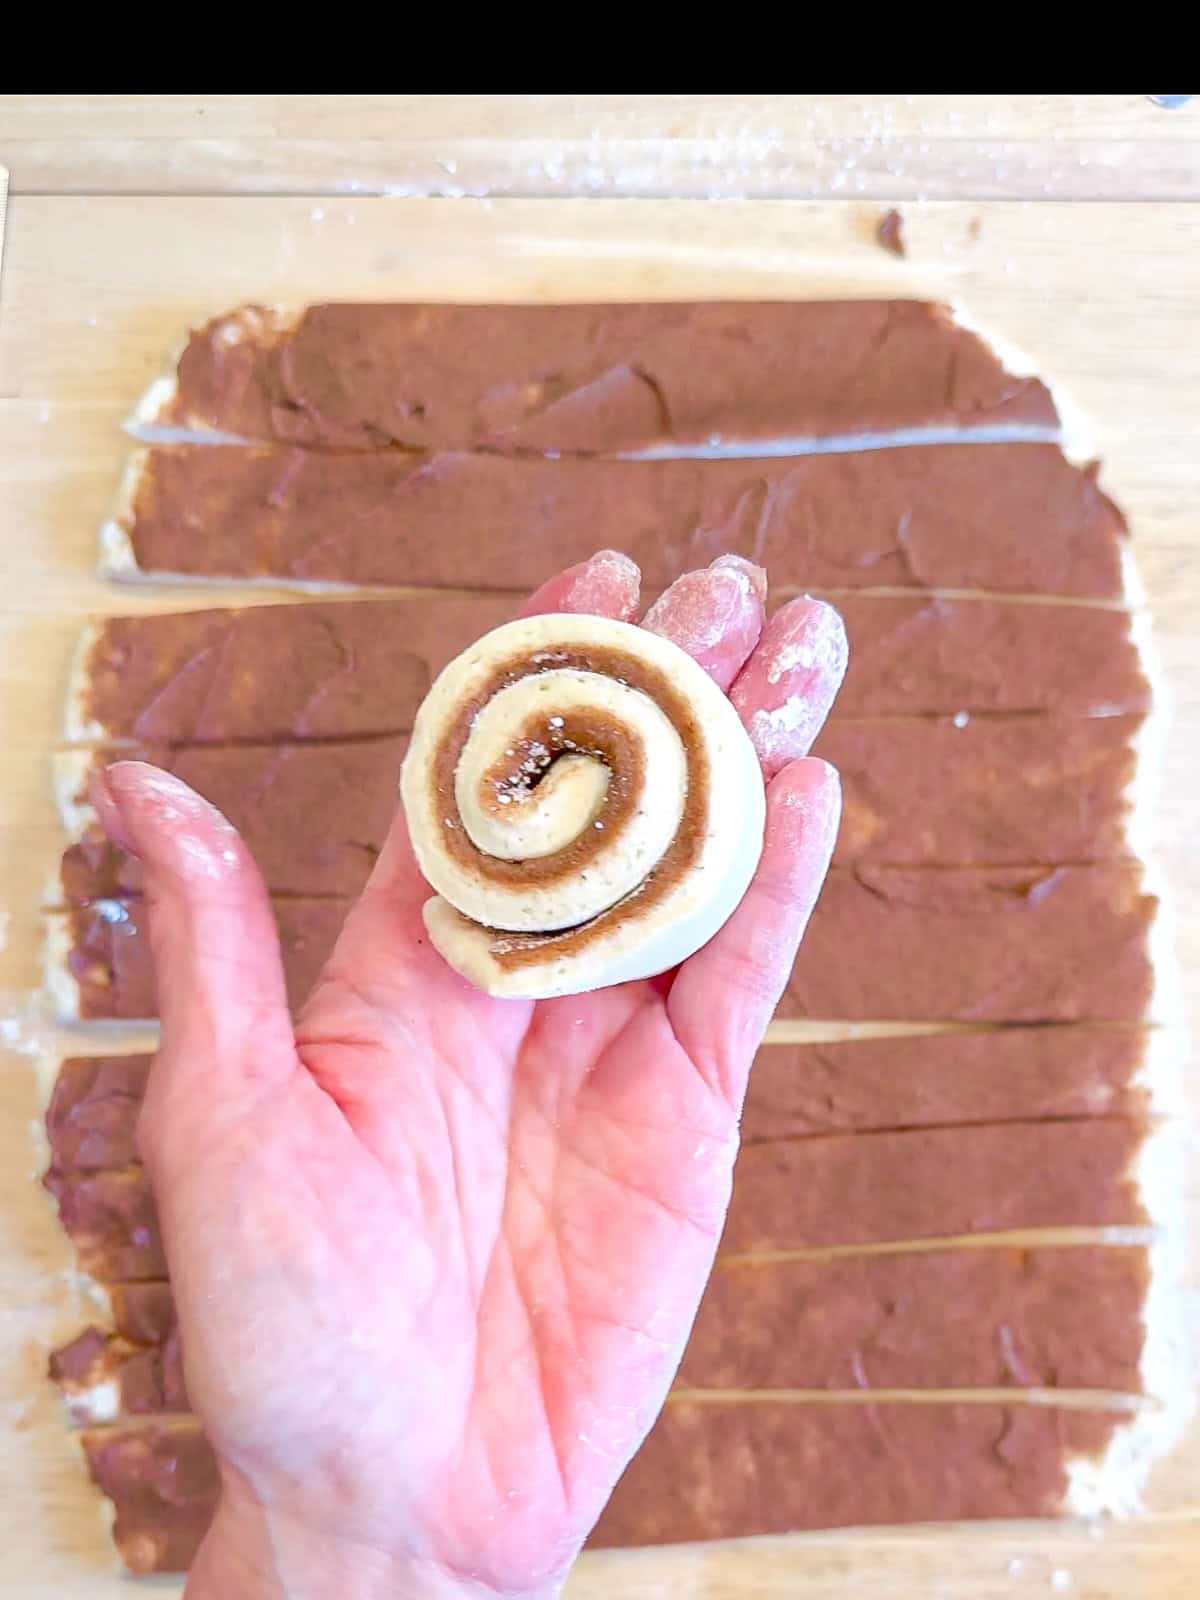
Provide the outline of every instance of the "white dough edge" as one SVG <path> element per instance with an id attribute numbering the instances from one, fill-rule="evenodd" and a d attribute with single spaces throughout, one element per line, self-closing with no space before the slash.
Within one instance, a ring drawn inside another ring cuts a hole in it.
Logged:
<path id="1" fill-rule="evenodd" d="M 1143 608 L 1129 611 L 1131 636 L 1151 692 L 1151 707 L 1132 739 L 1135 758 L 1133 774 L 1125 792 L 1126 814 L 1125 833 L 1131 855 L 1141 867 L 1143 893 L 1153 896 L 1157 903 L 1148 935 L 1148 955 L 1153 979 L 1146 1020 L 1170 1032 L 1170 1037 L 1180 1040 L 1172 1066 L 1162 1054 L 1162 1067 L 1154 1071 L 1152 1111 L 1166 1115 L 1185 1115 L 1186 1103 L 1182 1069 L 1178 1064 L 1186 1053 L 1185 1007 L 1177 951 L 1173 899 L 1155 850 L 1168 735 L 1172 718 L 1172 697 L 1153 642 L 1149 612 Z"/>
<path id="2" fill-rule="evenodd" d="M 647 916 L 625 918 L 573 956 L 562 956 L 548 943 L 545 958 L 508 969 L 487 948 L 492 936 L 471 926 L 440 896 L 425 903 L 424 920 L 432 941 L 453 967 L 490 995 L 514 998 L 546 998 L 580 993 L 654 975 L 675 966 L 709 942 L 740 904 L 760 859 L 765 825 L 765 791 L 756 753 L 730 701 L 698 663 L 672 642 L 626 622 L 569 613 L 521 618 L 491 631 L 439 673 L 417 715 L 401 775 L 401 792 L 417 859 L 431 884 L 438 881 L 436 841 L 441 827 L 430 796 L 429 764 L 447 728 L 452 725 L 471 677 L 510 655 L 550 654 L 566 643 L 595 644 L 627 651 L 633 658 L 647 661 L 672 683 L 691 706 L 705 746 L 709 769 L 709 823 L 694 867 L 655 904 Z M 638 888 L 617 904 L 636 904 Z"/>
<path id="3" fill-rule="evenodd" d="M 101 743 L 110 739 L 110 730 L 87 712 L 91 680 L 90 664 L 93 651 L 102 635 L 102 622 L 90 621 L 82 629 L 73 651 L 68 671 L 63 730 L 64 740 L 70 744 Z"/>
<path id="4" fill-rule="evenodd" d="M 1148 1251 L 1149 1279 L 1142 1313 L 1145 1332 L 1139 1372 L 1146 1403 L 1117 1424 L 1107 1445 L 1098 1455 L 1076 1455 L 1068 1460 L 1064 1511 L 1090 1518 L 1102 1516 L 1129 1517 L 1144 1513 L 1146 1486 L 1156 1463 L 1178 1446 L 1196 1412 L 1195 1330 L 1188 1325 L 1186 1228 L 1184 1214 L 1184 1184 L 1190 1141 L 1184 1122 L 1170 1119 L 1153 1128 L 1134 1158 L 1133 1173 L 1144 1206 L 1155 1225 L 1155 1238 Z"/>
<path id="5" fill-rule="evenodd" d="M 40 1051 L 30 1059 L 36 1090 L 37 1116 L 28 1124 L 35 1163 L 30 1176 L 49 1207 L 57 1214 L 55 1198 L 41 1186 L 41 1179 L 50 1164 L 51 1151 L 44 1121 L 65 1059 L 78 1056 L 153 1053 L 158 1039 L 130 1031 L 122 1024 L 122 1034 L 102 1039 L 81 1038 L 78 1045 Z M 90 1385 L 59 1385 L 59 1398 L 65 1422 L 71 1428 L 101 1425 L 125 1419 L 121 1410 L 119 1375 L 115 1374 Z M 115 1336 L 113 1305 L 108 1287 L 74 1265 L 55 1275 L 79 1301 L 71 1307 L 71 1322 L 54 1339 L 56 1348 L 83 1333 L 86 1319 L 100 1317 L 108 1324 L 106 1331 Z"/>
<path id="6" fill-rule="evenodd" d="M 129 535 L 134 522 L 134 509 L 141 482 L 148 468 L 150 452 L 142 447 L 131 452 L 122 469 L 109 515 L 101 525 L 97 571 L 100 577 L 118 580 L 140 571 Z"/>
<path id="7" fill-rule="evenodd" d="M 1039 379 L 1048 390 L 1060 421 L 1059 438 L 1064 455 L 1071 464 L 1078 467 L 1085 466 L 1095 459 L 1097 452 L 1096 432 L 1088 414 L 1059 382 L 1048 377 L 1038 362 L 1018 344 L 979 322 L 962 301 L 954 300 L 949 305 L 950 316 L 955 325 L 979 339 L 997 359 L 1007 374 L 1015 377 Z"/>
<path id="8" fill-rule="evenodd" d="M 87 833 L 99 820 L 87 794 L 87 785 L 91 773 L 103 765 L 102 753 L 93 748 L 79 747 L 55 751 L 51 757 L 51 780 L 54 805 L 65 839 L 63 850 L 81 842 Z M 62 906 L 61 850 L 49 865 L 43 892 L 43 905 L 46 909 Z"/>
<path id="9" fill-rule="evenodd" d="M 123 1046 L 155 1050 L 156 1043 L 144 1043 L 149 1029 L 157 1036 L 158 1017 L 130 1018 L 86 1018 L 81 1015 L 81 985 L 70 970 L 70 959 L 75 947 L 71 925 L 72 913 L 66 910 L 51 910 L 44 913 L 41 952 L 41 1001 L 51 1022 L 67 1027 L 83 1026 L 88 1032 L 81 1033 L 75 1054 L 116 1053 Z M 118 902 L 99 900 L 92 903 L 92 908 L 102 911 L 105 906 L 117 906 Z"/>
<path id="10" fill-rule="evenodd" d="M 135 1593 L 143 1592 L 164 1597 L 181 1595 L 185 1575 L 177 1573 L 133 1574 L 121 1557 L 116 1535 L 117 1505 L 97 1485 L 93 1485 L 97 1527 L 102 1531 L 113 1558 L 109 1572 L 120 1589 L 111 1592 L 122 1592 L 127 1589 Z M 199 1425 L 194 1418 L 175 1415 L 164 1415 L 159 1417 L 121 1418 L 134 1429 L 154 1425 L 156 1431 L 195 1433 Z M 90 1481 L 87 1458 L 83 1445 L 81 1432 L 75 1432 L 71 1437 L 80 1472 L 86 1481 Z M 156 1552 L 161 1554 L 164 1547 L 162 1536 L 141 1536 L 154 1538 Z"/>
<path id="11" fill-rule="evenodd" d="M 284 575 L 255 577 L 190 574 L 142 567 L 135 554 L 132 533 L 135 522 L 134 509 L 143 478 L 149 470 L 151 451 L 144 447 L 131 451 L 122 472 L 109 514 L 101 524 L 98 537 L 97 576 L 107 581 L 124 585 L 168 584 L 174 587 L 193 587 L 203 589 L 227 589 L 234 584 L 238 589 L 338 595 L 392 592 L 393 586 L 376 586 L 326 580 L 307 580 Z M 255 442 L 234 440 L 221 435 L 161 442 L 194 443 L 240 443 L 255 449 Z"/>
<path id="12" fill-rule="evenodd" d="M 1167 742 L 1173 716 L 1173 694 L 1155 643 L 1149 609 L 1137 604 L 1129 612 L 1131 638 L 1151 693 L 1151 707 L 1135 737 L 1135 768 L 1128 798 L 1126 833 L 1130 849 L 1142 865 L 1143 891 L 1156 897 L 1157 907 L 1147 940 L 1154 987 L 1147 1015 L 1149 1020 L 1173 1031 L 1186 1040 L 1186 1015 L 1176 934 L 1174 901 L 1169 884 L 1156 854 L 1159 804 L 1166 766 Z M 1132 549 L 1126 551 L 1127 588 L 1134 594 L 1142 593 Z M 1171 1114 L 1183 1114 L 1186 1103 L 1180 1068 L 1178 1088 L 1166 1109 Z"/>
<path id="13" fill-rule="evenodd" d="M 103 764 L 103 752 L 85 747 L 55 751 L 51 759 L 51 774 L 55 808 L 62 828 L 70 843 L 78 842 L 90 826 L 97 821 L 97 815 L 87 796 L 87 784 L 91 773 Z"/>
<path id="14" fill-rule="evenodd" d="M 135 1415 L 124 1416 L 121 1404 L 121 1386 L 119 1373 L 89 1385 L 60 1385 L 60 1400 L 68 1425 L 75 1428 L 99 1426 L 127 1420 L 135 1425 L 144 1420 L 152 1422 L 159 1419 L 154 1416 L 144 1419 Z"/>
<path id="15" fill-rule="evenodd" d="M 163 421 L 178 396 L 178 365 L 192 333 L 188 332 L 167 351 L 167 369 L 154 379 L 138 400 L 123 425 L 126 432 L 145 442 L 222 443 L 242 444 L 255 442 L 213 428 L 198 418 L 189 418 L 178 424 Z M 298 323 L 303 310 L 288 311 L 279 305 L 260 307 L 243 305 L 220 317 L 221 331 L 216 335 L 227 349 L 265 332 L 276 335 L 287 331 Z"/>
<path id="16" fill-rule="evenodd" d="M 1136 759 L 1127 829 L 1130 847 L 1142 864 L 1144 891 L 1157 897 L 1157 907 L 1148 940 L 1154 988 L 1148 1015 L 1162 1026 L 1148 1034 L 1144 1059 L 1135 1082 L 1146 1094 L 1154 1123 L 1134 1159 L 1131 1171 L 1142 1205 L 1156 1232 L 1149 1259 L 1150 1275 L 1143 1311 L 1144 1341 L 1140 1370 L 1144 1393 L 1156 1402 L 1117 1426 L 1106 1449 L 1095 1457 L 1078 1457 L 1070 1462 L 1064 1509 L 1085 1516 L 1132 1516 L 1143 1511 L 1145 1489 L 1155 1464 L 1177 1447 L 1197 1410 L 1200 1327 L 1187 1286 L 1190 1248 L 1185 1202 L 1190 1166 L 1196 1158 L 1185 1080 L 1190 1049 L 1174 926 L 1174 906 L 1167 880 L 1155 853 L 1157 806 L 1165 765 L 1166 740 L 1172 713 L 1172 695 L 1156 647 L 1131 541 L 1122 554 L 1132 638 L 1151 691 L 1151 708 L 1136 738 Z"/>
<path id="17" fill-rule="evenodd" d="M 74 947 L 71 929 L 71 910 L 62 910 L 61 850 L 47 867 L 42 896 L 44 910 L 42 952 L 43 994 L 54 1022 L 71 1025 L 81 1021 L 80 985 L 70 970 L 70 957 Z M 84 748 L 54 752 L 51 759 L 51 781 L 55 808 L 66 839 L 63 849 L 80 841 L 97 816 L 86 796 L 86 780 L 95 763 L 95 751 Z M 97 1022 L 103 1029 L 128 1028 L 127 1022 Z M 106 902 L 98 901 L 93 904 L 102 907 Z"/>
<path id="18" fill-rule="evenodd" d="M 50 1013 L 56 1021 L 66 1024 L 78 1023 L 81 1019 L 81 993 L 79 984 L 70 968 L 70 958 L 74 948 L 70 915 L 65 912 L 54 912 L 45 916 L 42 954 L 43 988 Z"/>

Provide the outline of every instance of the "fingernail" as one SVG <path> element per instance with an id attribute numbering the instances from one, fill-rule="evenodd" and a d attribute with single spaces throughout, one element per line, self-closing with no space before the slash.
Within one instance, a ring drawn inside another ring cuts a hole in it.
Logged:
<path id="1" fill-rule="evenodd" d="M 110 779 L 110 768 L 104 768 L 93 773 L 89 781 L 88 796 L 106 836 L 115 845 L 131 854 L 137 853 L 127 830 L 120 804 Z"/>
<path id="2" fill-rule="evenodd" d="M 776 806 L 794 816 L 797 812 L 805 834 L 810 837 L 816 833 L 835 835 L 840 821 L 842 793 L 840 774 L 836 767 L 819 757 L 806 756 L 787 763 L 771 781 L 769 791 L 777 796 Z"/>
<path id="3" fill-rule="evenodd" d="M 807 757 L 809 761 L 818 762 L 823 770 L 815 786 L 820 796 L 819 800 L 815 800 L 814 809 L 818 814 L 829 841 L 829 848 L 832 853 L 840 826 L 843 806 L 843 793 L 840 772 L 835 766 L 819 757 Z"/>
<path id="4" fill-rule="evenodd" d="M 757 625 L 761 626 L 761 611 L 754 611 L 756 590 L 745 564 L 738 558 L 718 558 L 709 568 L 692 570 L 681 575 L 660 595 L 643 618 L 643 626 L 650 631 L 665 633 L 689 653 L 696 654 L 717 645 L 743 617 L 754 617 Z M 708 576 L 710 572 L 719 574 L 719 582 Z"/>
<path id="5" fill-rule="evenodd" d="M 690 654 L 697 656 L 719 644 L 725 633 L 738 595 L 736 587 L 728 581 L 718 585 L 706 579 L 703 571 L 697 570 L 680 575 L 659 597 L 647 611 L 641 624 L 647 631 L 664 634 Z"/>
<path id="6" fill-rule="evenodd" d="M 712 569 L 729 570 L 742 573 L 746 576 L 759 600 L 765 605 L 768 592 L 768 579 L 766 569 L 737 554 L 727 553 L 715 559 L 710 565 Z"/>
<path id="7" fill-rule="evenodd" d="M 811 772 L 812 791 L 815 795 L 819 794 L 826 805 L 840 806 L 842 788 L 839 769 L 821 757 L 809 756 L 802 759 L 804 764 Z"/>
<path id="8" fill-rule="evenodd" d="M 764 632 L 764 643 L 768 653 L 764 663 L 768 683 L 775 683 L 790 669 L 817 671 L 823 680 L 839 686 L 846 669 L 848 648 L 844 624 L 839 612 L 827 603 L 804 595 L 782 607 L 770 620 Z"/>
<path id="9" fill-rule="evenodd" d="M 636 615 L 640 599 L 641 573 L 637 563 L 620 551 L 605 549 L 597 552 L 577 569 L 569 593 L 570 610 L 610 615 L 617 613 L 626 620 Z"/>

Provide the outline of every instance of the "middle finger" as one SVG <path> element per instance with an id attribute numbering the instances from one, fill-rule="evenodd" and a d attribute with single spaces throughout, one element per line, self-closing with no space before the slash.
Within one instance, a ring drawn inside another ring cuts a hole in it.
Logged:
<path id="1" fill-rule="evenodd" d="M 763 627 L 767 586 L 766 571 L 737 555 L 721 555 L 707 568 L 685 573 L 670 586 L 650 608 L 641 624 L 648 630 L 672 641 L 699 662 L 722 689 L 727 690 L 756 646 Z"/>

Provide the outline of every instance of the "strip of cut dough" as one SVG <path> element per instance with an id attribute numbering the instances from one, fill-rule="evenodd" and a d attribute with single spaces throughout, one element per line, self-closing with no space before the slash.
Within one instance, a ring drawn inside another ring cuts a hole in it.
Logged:
<path id="1" fill-rule="evenodd" d="M 171 376 L 157 380 L 136 407 L 129 426 L 143 437 L 242 438 L 342 449 L 405 448 L 580 452 L 763 449 L 781 441 L 793 449 L 824 440 L 943 434 L 967 427 L 1057 434 L 1060 419 L 1040 378 L 1007 371 L 993 348 L 944 307 L 917 300 L 574 305 L 314 305 L 300 310 L 241 306 L 192 332 Z"/>
<path id="2" fill-rule="evenodd" d="M 89 625 L 77 651 L 69 685 L 64 735 L 68 743 L 210 744 L 348 738 L 407 732 L 431 681 L 446 663 L 512 613 L 506 596 L 439 593 L 370 600 L 263 606 L 110 618 Z M 844 594 L 835 597 L 850 639 L 850 667 L 832 721 L 884 717 L 967 717 L 1051 712 L 1063 716 L 1143 715 L 1151 706 L 1151 685 L 1142 662 L 1145 622 L 1137 612 L 1060 604 L 1034 605 L 976 597 Z"/>
<path id="3" fill-rule="evenodd" d="M 1047 1395 L 1032 1403 L 996 1396 L 965 1401 L 955 1394 L 878 1402 L 869 1394 L 794 1400 L 763 1395 L 714 1401 L 672 1400 L 628 1468 L 590 1541 L 592 1547 L 653 1545 L 842 1526 L 1033 1517 L 1129 1510 L 1123 1495 L 1113 1496 L 1104 1465 L 1139 1424 L 1115 1399 L 1109 1408 Z M 219 1479 L 210 1447 L 193 1419 L 87 1430 L 80 1440 L 93 1479 L 114 1505 L 113 1537 L 128 1568 L 139 1573 L 181 1571 L 189 1565 L 214 1511 Z"/>
<path id="4" fill-rule="evenodd" d="M 428 458 L 401 452 L 355 453 L 212 445 L 157 446 L 133 453 L 101 537 L 101 571 L 117 581 L 278 583 L 298 587 L 534 589 L 547 573 L 582 561 L 599 548 L 618 548 L 639 563 L 647 589 L 661 590 L 687 569 L 704 566 L 718 553 L 738 553 L 767 568 L 779 589 L 929 589 L 1048 596 L 1112 603 L 1127 599 L 1122 561 L 1127 545 L 1124 518 L 1097 483 L 1097 468 L 1071 466 L 1057 445 L 962 443 L 748 460 L 554 458 L 444 452 Z"/>

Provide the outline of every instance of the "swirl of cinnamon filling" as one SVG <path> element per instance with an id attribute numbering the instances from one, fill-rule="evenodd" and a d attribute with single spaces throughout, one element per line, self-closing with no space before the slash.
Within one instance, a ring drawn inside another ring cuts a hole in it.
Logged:
<path id="1" fill-rule="evenodd" d="M 554 614 L 521 619 L 492 631 L 443 669 L 419 711 L 402 772 L 401 791 L 416 858 L 436 894 L 424 907 L 424 921 L 433 944 L 453 967 L 488 994 L 534 998 L 577 993 L 669 970 L 707 942 L 737 906 L 753 875 L 762 847 L 766 801 L 756 754 L 733 706 L 701 666 L 673 643 L 630 624 L 592 616 Z"/>

